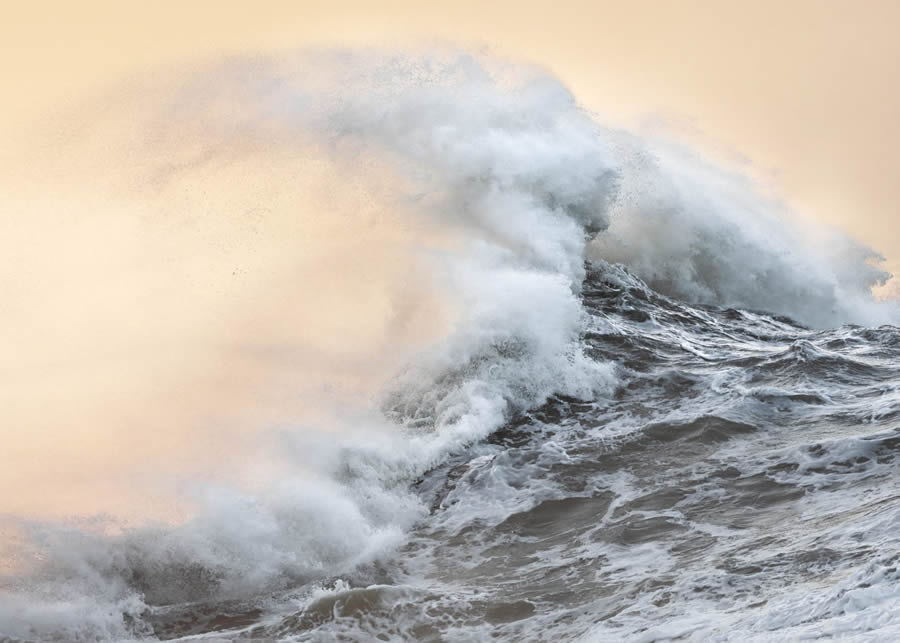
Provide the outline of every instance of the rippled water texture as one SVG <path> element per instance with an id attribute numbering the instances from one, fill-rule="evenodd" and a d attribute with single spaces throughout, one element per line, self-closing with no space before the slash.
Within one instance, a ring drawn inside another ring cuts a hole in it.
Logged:
<path id="1" fill-rule="evenodd" d="M 477 640 L 791 640 L 852 634 L 864 640 L 891 640 L 897 633 L 900 496 L 895 458 L 900 447 L 899 329 L 850 327 L 814 332 L 781 318 L 735 309 L 687 306 L 657 294 L 617 267 L 592 270 L 582 296 L 591 319 L 584 341 L 592 358 L 617 362 L 623 380 L 610 401 L 593 402 L 559 397 L 505 425 L 490 437 L 426 474 L 414 488 L 431 513 L 415 527 L 405 548 L 379 563 L 292 599 L 290 613 L 278 616 L 284 602 L 264 617 L 259 608 L 181 607 L 159 612 L 156 632 L 166 637 L 219 629 L 239 638 Z"/>

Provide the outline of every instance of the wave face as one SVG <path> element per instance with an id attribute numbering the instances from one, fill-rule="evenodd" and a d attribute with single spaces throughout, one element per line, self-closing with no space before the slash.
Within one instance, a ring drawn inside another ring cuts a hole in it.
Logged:
<path id="1" fill-rule="evenodd" d="M 448 313 L 429 341 L 410 346 L 400 326 L 386 325 L 389 351 L 372 351 L 388 371 L 375 396 L 338 431 L 293 426 L 279 432 L 279 476 L 264 485 L 203 487 L 191 516 L 177 524 L 135 525 L 112 532 L 70 523 L 5 519 L 11 555 L 23 569 L 2 578 L 0 635 L 26 640 L 146 640 L 200 637 L 259 640 L 549 640 L 765 640 L 828 636 L 896 638 L 899 634 L 897 420 L 900 415 L 900 336 L 897 305 L 873 300 L 870 289 L 888 278 L 870 263 L 875 254 L 834 232 L 806 223 L 758 194 L 748 180 L 713 166 L 681 147 L 600 126 L 556 79 L 539 70 L 456 53 L 326 52 L 289 60 L 236 61 L 191 75 L 152 117 L 169 123 L 151 142 L 167 159 L 166 182 L 237 162 L 235 148 L 251 149 L 250 160 L 286 152 L 335 167 L 348 184 L 362 181 L 400 227 L 427 231 L 391 249 L 410 256 Z M 415 287 L 387 283 L 395 309 L 421 296 Z M 361 409 L 359 400 L 337 400 L 336 405 Z M 347 225 L 348 234 L 365 236 L 366 227 Z"/>

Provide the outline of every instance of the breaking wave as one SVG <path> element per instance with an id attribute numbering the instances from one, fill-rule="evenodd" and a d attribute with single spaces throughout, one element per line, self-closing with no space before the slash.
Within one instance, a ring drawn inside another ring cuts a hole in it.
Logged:
<path id="1" fill-rule="evenodd" d="M 233 60 L 184 75 L 142 108 L 125 145 L 136 162 L 129 178 L 167 195 L 186 185 L 214 192 L 249 166 L 279 165 L 256 195 L 290 193 L 293 168 L 328 167 L 333 180 L 315 216 L 341 220 L 341 234 L 377 246 L 379 225 L 413 232 L 381 250 L 409 258 L 404 268 L 419 272 L 416 282 L 371 268 L 389 310 L 366 367 L 379 372 L 375 393 L 344 400 L 338 393 L 325 401 L 304 391 L 308 404 L 324 406 L 331 428 L 301 422 L 259 432 L 255 466 L 276 471 L 247 486 L 228 480 L 190 482 L 179 489 L 193 509 L 183 521 L 121 526 L 111 517 L 59 522 L 7 516 L 3 521 L 11 570 L 3 579 L 0 634 L 27 639 L 94 640 L 167 637 L 166 614 L 196 606 L 194 623 L 210 610 L 226 615 L 230 601 L 243 606 L 230 625 L 255 623 L 288 592 L 307 591 L 302 600 L 326 612 L 362 610 L 395 599 L 376 588 L 357 598 L 342 578 L 395 564 L 390 557 L 430 524 L 442 524 L 451 539 L 451 512 L 438 520 L 420 486 L 451 460 L 470 452 L 501 428 L 554 400 L 574 408 L 612 407 L 631 386 L 649 386 L 626 355 L 662 332 L 678 333 L 684 316 L 729 309 L 749 321 L 760 311 L 785 318 L 753 322 L 775 333 L 802 333 L 849 324 L 876 326 L 900 319 L 895 302 L 876 302 L 870 291 L 888 278 L 873 262 L 878 255 L 848 238 L 794 215 L 735 172 L 716 167 L 680 144 L 648 139 L 599 124 L 558 80 L 543 70 L 453 51 L 396 54 L 377 51 L 329 51 L 282 59 Z M 483 486 L 478 524 L 497 524 L 534 502 L 548 502 L 535 476 L 525 499 L 512 481 L 480 479 L 474 459 L 456 483 Z M 338 273 L 356 262 L 358 246 L 330 244 L 326 269 L 312 288 L 283 292 L 301 308 L 314 289 L 341 288 Z M 711 428 L 689 426 L 715 443 L 756 429 L 707 419 L 714 412 L 685 398 L 676 403 Z M 601 283 L 618 284 L 643 304 L 602 315 L 585 299 Z M 414 343 L 401 316 L 435 298 L 446 312 Z M 783 391 L 774 384 L 751 393 L 792 407 L 829 399 L 829 391 Z M 362 186 L 366 209 L 376 202 L 379 214 L 364 218 L 338 196 L 345 186 Z M 334 350 L 309 345 L 325 357 L 314 365 L 299 362 L 311 379 L 328 378 Z M 537 602 L 523 598 L 520 604 L 495 608 L 497 621 L 530 617 Z M 572 510 L 591 522 L 609 506 L 608 498 Z M 790 354 L 767 359 L 821 359 L 797 343 Z M 518 527 L 541 539 L 541 515 Z M 302 636 L 326 616 L 276 636 Z M 597 352 L 598 332 L 621 348 Z M 682 341 L 703 357 L 705 349 L 696 338 Z M 559 466 L 572 459 L 560 437 Z M 362 315 L 349 296 L 346 315 Z M 838 598 L 829 598 L 817 608 L 827 613 Z M 644 341 L 631 324 L 646 324 Z M 621 327 L 603 317 L 624 315 Z M 709 328 L 724 328 L 709 316 Z"/>

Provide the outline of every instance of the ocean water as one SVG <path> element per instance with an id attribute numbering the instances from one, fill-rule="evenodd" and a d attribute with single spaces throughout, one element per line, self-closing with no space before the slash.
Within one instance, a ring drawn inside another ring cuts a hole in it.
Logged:
<path id="1" fill-rule="evenodd" d="M 173 100 L 200 123 L 225 101 L 242 107 L 203 135 L 213 151 L 235 134 L 270 147 L 293 146 L 327 159 L 349 177 L 363 176 L 377 160 L 379 196 L 402 221 L 428 224 L 430 234 L 397 251 L 413 254 L 435 295 L 452 311 L 430 340 L 400 354 L 375 396 L 342 417 L 342 431 L 282 426 L 279 448 L 290 452 L 293 469 L 261 489 L 211 489 L 190 517 L 176 524 L 145 524 L 105 533 L 77 523 L 5 520 L 17 529 L 16 557 L 27 566 L 0 579 L 0 639 L 16 641 L 231 640 L 316 641 L 666 641 L 895 640 L 900 638 L 900 333 L 898 306 L 872 297 L 871 288 L 887 278 L 872 262 L 875 254 L 848 238 L 791 214 L 734 170 L 722 170 L 681 146 L 598 125 L 561 83 L 543 70 L 457 53 L 326 52 L 291 61 L 233 62 L 196 73 Z"/>

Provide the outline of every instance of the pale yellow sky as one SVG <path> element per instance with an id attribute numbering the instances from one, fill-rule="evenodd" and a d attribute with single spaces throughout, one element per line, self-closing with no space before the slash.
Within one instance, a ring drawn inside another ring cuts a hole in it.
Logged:
<path id="1" fill-rule="evenodd" d="M 900 95 L 894 81 L 900 58 L 900 2 L 826 0 L 756 1 L 430 2 L 220 2 L 81 1 L 18 4 L 4 8 L 0 73 L 6 86 L 0 106 L 0 196 L 8 211 L 1 212 L 0 303 L 7 326 L 0 347 L 14 358 L 0 365 L 0 397 L 6 457 L 17 465 L 0 467 L 0 504 L 0 512 L 107 510 L 126 498 L 105 498 L 97 490 L 132 474 L 139 459 L 160 458 L 171 471 L 196 458 L 198 442 L 213 469 L 228 421 L 278 422 L 295 410 L 283 402 L 316 375 L 297 371 L 305 356 L 261 357 L 240 345 L 242 336 L 263 337 L 272 349 L 305 342 L 317 331 L 325 344 L 334 325 L 357 324 L 341 331 L 366 346 L 383 336 L 382 294 L 364 284 L 377 264 L 384 282 L 412 272 L 410 266 L 391 259 L 393 245 L 410 241 L 386 236 L 358 248 L 326 225 L 317 230 L 321 238 L 343 238 L 341 253 L 378 258 L 329 274 L 378 318 L 367 326 L 313 285 L 315 271 L 296 263 L 297 247 L 284 245 L 307 220 L 295 218 L 299 201 L 312 199 L 323 186 L 296 186 L 296 194 L 277 193 L 259 220 L 268 232 L 244 244 L 256 231 L 247 219 L 219 221 L 214 228 L 187 227 L 176 235 L 162 226 L 141 227 L 149 208 L 172 203 L 163 195 L 136 203 L 111 201 L 98 184 L 60 187 L 58 174 L 42 185 L 40 169 L 17 170 L 24 148 L 124 78 L 147 75 L 165 79 L 168 69 L 227 55 L 321 45 L 393 45 L 448 41 L 547 66 L 565 81 L 582 103 L 602 116 L 637 127 L 667 126 L 718 153 L 743 155 L 804 214 L 839 226 L 889 257 L 887 267 L 900 273 L 899 181 Z M 250 157 L 223 178 L 251 184 L 253 172 L 270 171 L 260 190 L 294 176 L 292 164 L 255 167 Z M 441 314 L 436 310 L 412 310 L 407 332 L 417 337 Z M 333 376 L 364 379 L 348 345 Z M 225 192 L 197 207 L 224 204 L 237 212 L 243 196 Z M 308 291 L 304 306 L 284 298 L 283 284 Z M 224 180 L 218 176 L 196 178 L 199 191 Z M 315 235 L 306 238 L 307 262 L 315 260 Z M 32 175 L 30 193 L 15 184 L 24 173 Z"/>
<path id="2" fill-rule="evenodd" d="M 567 82 L 589 108 L 624 120 L 657 115 L 750 159 L 762 173 L 773 174 L 784 193 L 805 213 L 842 226 L 887 255 L 891 268 L 900 268 L 900 227 L 897 214 L 900 130 L 900 95 L 895 81 L 900 55 L 900 41 L 894 35 L 900 20 L 900 4 L 891 0 L 752 0 L 561 1 L 547 2 L 363 2 L 259 0 L 252 2 L 154 2 L 88 0 L 83 2 L 8 3 L 0 30 L 4 52 L 0 69 L 7 87 L 1 111 L 4 128 L 17 129 L 52 105 L 61 106 L 118 77 L 192 59 L 318 44 L 392 44 L 442 39 L 467 45 L 492 47 L 498 53 L 547 65 Z"/>

